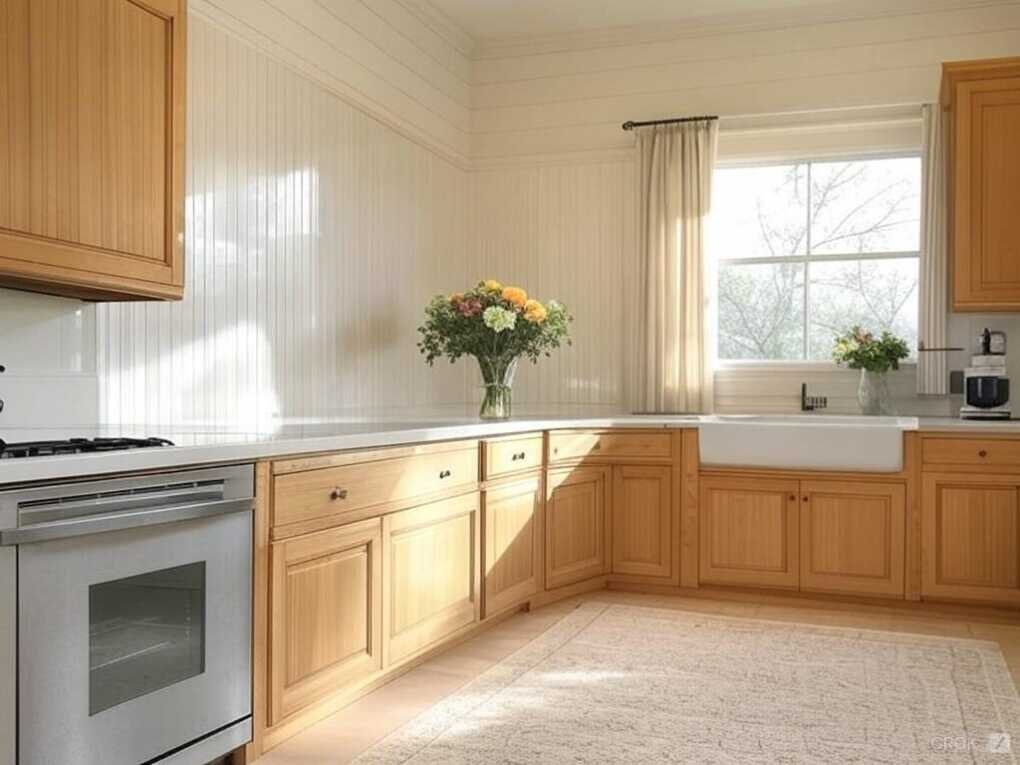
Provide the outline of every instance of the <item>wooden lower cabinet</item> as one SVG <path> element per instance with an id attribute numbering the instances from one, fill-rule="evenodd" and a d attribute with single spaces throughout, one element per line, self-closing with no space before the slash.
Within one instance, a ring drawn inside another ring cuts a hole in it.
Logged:
<path id="1" fill-rule="evenodd" d="M 700 479 L 699 518 L 699 580 L 704 583 L 797 589 L 799 580 L 799 485 L 797 480 L 751 478 L 703 475 Z"/>
<path id="2" fill-rule="evenodd" d="M 382 668 L 382 520 L 374 519 L 277 542 L 270 549 L 270 600 L 271 630 L 268 659 L 269 679 L 269 724 L 275 724 L 289 715 Z"/>
<path id="3" fill-rule="evenodd" d="M 600 466 L 574 466 L 549 469 L 547 475 L 545 521 L 545 588 L 550 589 L 578 582 L 605 574 L 609 566 L 608 548 L 609 492 L 611 477 L 610 467 Z"/>
<path id="4" fill-rule="evenodd" d="M 870 483 L 861 481 L 805 480 L 800 482 L 801 505 L 800 518 L 800 586 L 802 590 L 897 597 L 904 598 L 906 512 L 905 487 L 898 483 Z"/>
<path id="5" fill-rule="evenodd" d="M 674 541 L 678 538 L 679 530 L 674 522 L 672 480 L 672 467 L 666 466 L 617 465 L 613 470 L 612 535 L 611 573 L 671 579 L 677 571 L 674 558 Z"/>
<path id="6" fill-rule="evenodd" d="M 483 560 L 484 594 L 483 603 L 484 615 L 488 616 L 527 601 L 539 590 L 542 573 L 542 519 L 543 497 L 541 476 L 537 475 L 526 479 L 489 487 L 483 494 L 483 523 L 484 531 Z"/>
<path id="7" fill-rule="evenodd" d="M 411 658 L 480 618 L 480 494 L 475 492 L 388 515 L 384 519 L 384 542 L 386 549 L 384 588 L 384 624 L 386 665 L 390 666 Z"/>
<path id="8" fill-rule="evenodd" d="M 922 598 L 990 602 L 1014 605 L 1020 604 L 1020 475 L 999 475 L 927 474 L 923 478 L 922 501 Z"/>

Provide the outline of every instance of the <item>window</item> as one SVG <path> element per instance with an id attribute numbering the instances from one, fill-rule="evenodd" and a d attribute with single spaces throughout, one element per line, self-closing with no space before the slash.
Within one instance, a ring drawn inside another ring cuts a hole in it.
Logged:
<path id="1" fill-rule="evenodd" d="M 920 158 L 913 156 L 718 168 L 715 172 L 709 253 L 718 268 L 718 359 L 723 360 L 829 360 L 834 336 L 857 324 L 877 333 L 885 329 L 905 338 L 912 349 L 917 344 L 920 183 Z"/>

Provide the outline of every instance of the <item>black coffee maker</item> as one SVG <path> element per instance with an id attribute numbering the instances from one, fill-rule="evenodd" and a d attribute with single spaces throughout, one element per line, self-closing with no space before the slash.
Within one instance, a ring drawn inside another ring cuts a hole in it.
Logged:
<path id="1" fill-rule="evenodd" d="M 1006 364 L 1006 336 L 1004 332 L 990 330 L 986 328 L 978 338 L 979 352 L 971 358 L 971 366 L 964 369 L 965 402 L 960 411 L 960 418 L 967 419 L 1006 420 L 1011 419 L 1011 411 L 1009 403 L 1009 381 Z"/>

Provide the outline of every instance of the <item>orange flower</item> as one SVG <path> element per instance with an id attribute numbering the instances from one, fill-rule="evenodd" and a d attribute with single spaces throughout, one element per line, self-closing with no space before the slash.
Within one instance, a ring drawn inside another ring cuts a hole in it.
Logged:
<path id="1" fill-rule="evenodd" d="M 460 302 L 464 299 L 464 294 L 457 292 L 459 293 L 454 293 L 450 295 L 449 300 L 451 303 L 456 304 Z"/>
<path id="2" fill-rule="evenodd" d="M 503 299 L 513 304 L 519 309 L 523 309 L 528 300 L 525 290 L 515 287 L 508 286 L 503 288 L 501 295 Z"/>
<path id="3" fill-rule="evenodd" d="M 531 299 L 526 301 L 524 308 L 524 317 L 528 322 L 539 324 L 543 322 L 547 317 L 547 310 L 539 301 Z"/>

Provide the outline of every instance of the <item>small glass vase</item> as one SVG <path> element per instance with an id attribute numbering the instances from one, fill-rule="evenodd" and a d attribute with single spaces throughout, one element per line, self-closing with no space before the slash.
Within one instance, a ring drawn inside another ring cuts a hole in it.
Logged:
<path id="1" fill-rule="evenodd" d="M 480 419 L 508 419 L 512 413 L 512 386 L 519 359 L 515 358 L 510 359 L 498 359 L 478 358 L 484 384 L 482 401 L 479 413 Z"/>
<path id="2" fill-rule="evenodd" d="M 870 371 L 862 368 L 858 390 L 858 402 L 863 414 L 868 415 L 894 415 L 888 381 L 887 373 Z"/>

